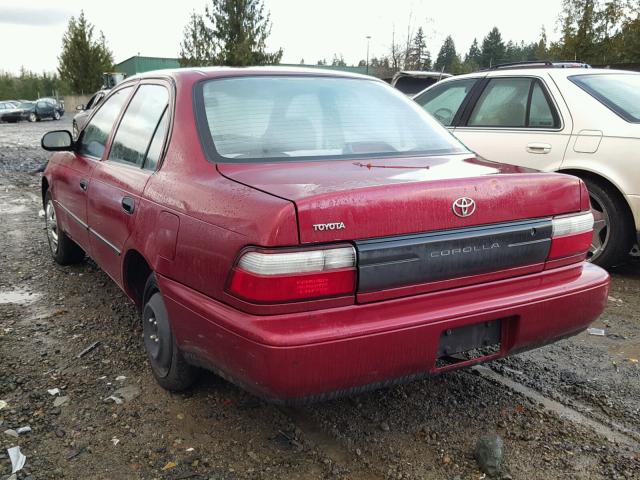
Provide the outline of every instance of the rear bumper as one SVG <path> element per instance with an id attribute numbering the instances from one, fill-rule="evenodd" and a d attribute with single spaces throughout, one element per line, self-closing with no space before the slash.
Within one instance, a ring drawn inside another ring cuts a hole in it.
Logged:
<path id="1" fill-rule="evenodd" d="M 610 276 L 597 266 L 585 263 L 505 280 L 393 300 L 302 313 L 262 316 L 244 313 L 209 298 L 169 279 L 160 277 L 159 284 L 164 296 L 179 346 L 191 361 L 211 369 L 254 393 L 276 401 L 294 401 L 320 399 L 409 379 L 500 357 L 539 346 L 580 332 L 599 316 L 605 308 Z M 502 318 L 502 340 L 499 353 L 442 368 L 436 366 L 440 336 L 445 330 Z"/>

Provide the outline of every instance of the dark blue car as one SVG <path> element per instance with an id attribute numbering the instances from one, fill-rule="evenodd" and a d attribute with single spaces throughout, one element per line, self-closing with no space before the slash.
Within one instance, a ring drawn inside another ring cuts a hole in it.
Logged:
<path id="1" fill-rule="evenodd" d="M 61 114 L 59 106 L 47 100 L 39 100 L 34 102 L 22 102 L 14 109 L 2 114 L 2 120 L 9 122 L 17 122 L 22 120 L 26 120 L 33 122 L 48 118 L 55 120 L 60 120 Z"/>

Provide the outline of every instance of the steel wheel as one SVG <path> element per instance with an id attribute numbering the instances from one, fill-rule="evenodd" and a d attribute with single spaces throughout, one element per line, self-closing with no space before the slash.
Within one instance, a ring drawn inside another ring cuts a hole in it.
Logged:
<path id="1" fill-rule="evenodd" d="M 596 192 L 590 192 L 591 209 L 594 219 L 594 228 L 591 246 L 588 255 L 588 261 L 595 262 L 606 248 L 610 239 L 610 215 L 603 202 L 603 201 Z"/>
<path id="2" fill-rule="evenodd" d="M 144 304 L 142 315 L 144 342 L 145 348 L 152 372 L 159 385 L 170 391 L 181 391 L 190 387 L 198 377 L 199 370 L 187 363 L 176 343 L 171 327 L 170 318 L 157 283 L 156 274 L 151 274 L 146 283 L 143 297 L 147 299 Z"/>
<path id="3" fill-rule="evenodd" d="M 29 114 L 28 119 L 29 122 L 35 122 L 37 121 L 37 117 L 35 113 L 33 113 L 33 112 Z"/>
<path id="4" fill-rule="evenodd" d="M 154 371 L 158 377 L 166 377 L 171 367 L 173 352 L 173 341 L 167 313 L 160 294 L 156 292 L 149 300 L 145 306 L 143 313 L 143 324 L 144 344 Z"/>
<path id="5" fill-rule="evenodd" d="M 58 111 L 54 111 L 54 114 L 53 119 L 55 120 L 59 120 L 60 118 L 60 113 Z"/>
<path id="6" fill-rule="evenodd" d="M 49 200 L 46 206 L 45 217 L 47 236 L 49 244 L 51 251 L 54 256 L 57 254 L 59 246 L 59 237 L 58 232 L 59 232 L 56 214 L 54 206 L 52 200 Z"/>

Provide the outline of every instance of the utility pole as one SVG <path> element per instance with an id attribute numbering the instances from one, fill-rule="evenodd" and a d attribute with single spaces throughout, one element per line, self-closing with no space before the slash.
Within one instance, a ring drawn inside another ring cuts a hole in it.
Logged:
<path id="1" fill-rule="evenodd" d="M 368 76 L 369 72 L 369 49 L 371 36 L 369 35 L 366 36 L 367 41 L 367 45 L 366 62 L 366 73 Z"/>

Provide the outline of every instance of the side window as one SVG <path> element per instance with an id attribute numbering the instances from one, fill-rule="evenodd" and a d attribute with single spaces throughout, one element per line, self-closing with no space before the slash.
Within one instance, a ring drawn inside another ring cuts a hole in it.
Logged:
<path id="1" fill-rule="evenodd" d="M 446 126 L 450 126 L 458 110 L 477 80 L 472 78 L 446 82 L 430 89 L 414 100 L 441 123 Z"/>
<path id="2" fill-rule="evenodd" d="M 468 126 L 489 127 L 526 127 L 526 108 L 532 80 L 528 78 L 498 78 L 490 80 L 481 95 L 468 121 Z"/>
<path id="3" fill-rule="evenodd" d="M 165 110 L 154 134 L 144 162 L 143 168 L 148 170 L 155 171 L 162 152 L 162 149 L 168 126 L 168 121 L 169 117 L 168 108 L 165 108 Z"/>
<path id="4" fill-rule="evenodd" d="M 92 108 L 95 108 L 100 105 L 100 104 L 106 95 L 103 93 L 101 93 L 97 95 L 93 105 Z"/>
<path id="5" fill-rule="evenodd" d="M 532 89 L 528 126 L 535 128 L 551 128 L 558 127 L 559 123 L 556 117 L 539 81 L 535 81 Z"/>
<path id="6" fill-rule="evenodd" d="M 78 153 L 95 157 L 101 158 L 114 123 L 129 95 L 132 87 L 126 87 L 114 93 L 102 106 L 94 116 L 83 131 L 78 142 Z"/>
<path id="7" fill-rule="evenodd" d="M 156 131 L 162 116 L 168 104 L 169 96 L 167 89 L 159 85 L 141 85 L 135 94 L 123 116 L 116 132 L 108 158 L 110 160 L 138 166 L 142 166 L 153 137 Z"/>
<path id="8" fill-rule="evenodd" d="M 99 95 L 100 94 L 94 94 L 87 103 L 85 107 L 85 110 L 88 110 L 94 107 L 97 103 L 97 99 Z"/>

